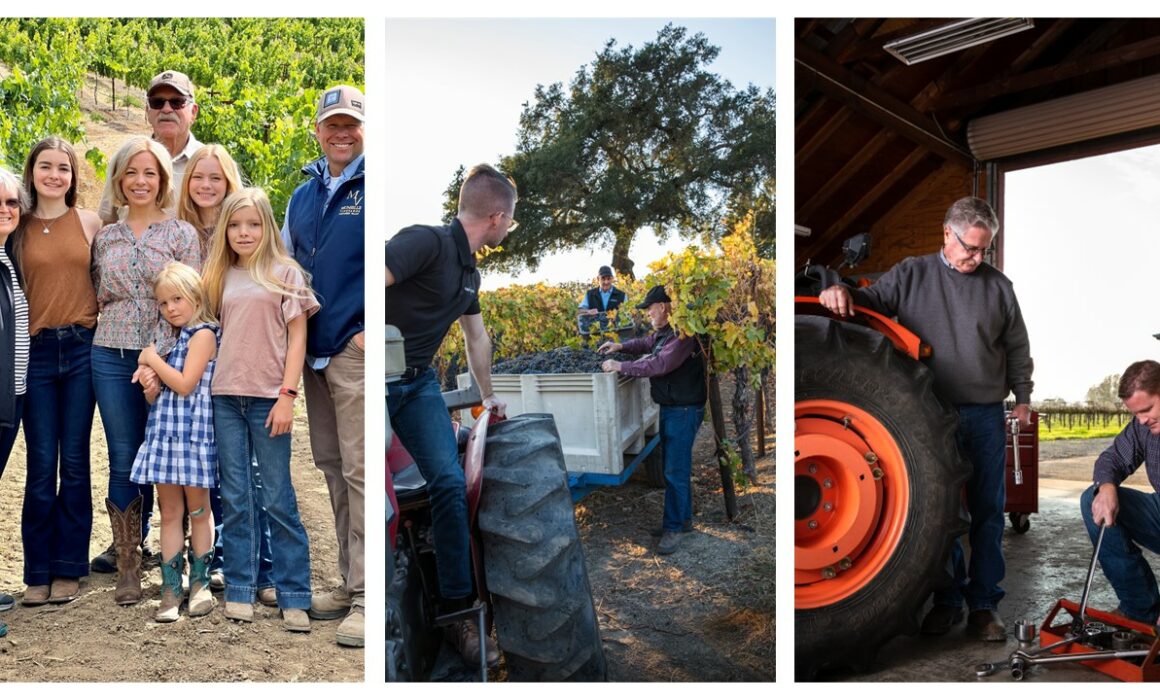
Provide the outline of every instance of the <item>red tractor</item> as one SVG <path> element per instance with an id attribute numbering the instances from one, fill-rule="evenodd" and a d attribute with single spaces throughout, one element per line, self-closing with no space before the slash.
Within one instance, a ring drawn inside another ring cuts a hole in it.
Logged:
<path id="1" fill-rule="evenodd" d="M 886 640 L 918 631 L 918 614 L 931 591 L 948 581 L 945 566 L 951 541 L 967 530 L 961 510 L 961 490 L 971 468 L 956 446 L 957 419 L 952 409 L 934 394 L 932 373 L 920 360 L 929 350 L 916 335 L 892 320 L 861 306 L 850 320 L 839 320 L 818 304 L 817 293 L 839 280 L 837 274 L 820 266 L 808 266 L 795 284 L 795 664 L 798 680 L 812 679 L 822 669 L 842 667 L 862 670 Z M 847 264 L 853 265 L 867 253 L 868 240 L 847 244 Z"/>
<path id="2" fill-rule="evenodd" d="M 457 431 L 467 484 L 474 578 L 481 605 L 465 613 L 479 616 L 481 631 L 494 625 L 509 681 L 605 681 L 606 666 L 581 543 L 574 522 L 572 501 L 566 479 L 562 449 L 552 415 L 531 414 L 500 420 L 484 411 L 469 433 L 448 421 L 447 429 Z M 450 655 L 441 640 L 445 620 L 434 617 L 437 586 L 430 511 L 424 482 L 408 453 L 391 434 L 388 417 L 387 496 L 386 680 L 429 680 L 439 660 Z M 450 411 L 481 403 L 477 388 L 444 394 Z M 480 669 L 460 670 L 488 678 L 482 660 Z"/>

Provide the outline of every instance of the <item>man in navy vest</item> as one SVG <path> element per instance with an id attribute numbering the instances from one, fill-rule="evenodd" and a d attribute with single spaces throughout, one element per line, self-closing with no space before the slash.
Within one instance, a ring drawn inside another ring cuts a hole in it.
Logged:
<path id="1" fill-rule="evenodd" d="M 650 378 L 650 395 L 660 410 L 661 448 L 663 452 L 665 494 L 662 527 L 653 534 L 660 537 L 657 553 L 667 555 L 676 551 L 685 533 L 691 532 L 693 511 L 691 482 L 692 448 L 703 418 L 707 394 L 704 354 L 697 338 L 693 336 L 681 337 L 669 323 L 672 302 L 662 285 L 658 285 L 649 290 L 645 298 L 636 308 L 645 309 L 655 331 L 647 337 L 629 340 L 624 343 L 606 342 L 597 350 L 604 354 L 618 352 L 645 356 L 640 359 L 622 362 L 610 359 L 601 364 L 604 372 L 618 372 L 625 376 Z"/>
<path id="2" fill-rule="evenodd" d="M 589 289 L 580 302 L 578 315 L 581 320 L 581 328 L 585 329 L 597 319 L 590 318 L 617 309 L 626 299 L 626 293 L 613 285 L 614 278 L 611 266 L 604 265 L 600 267 L 598 272 L 599 286 Z M 608 327 L 607 317 L 599 321 L 602 327 Z"/>
<path id="3" fill-rule="evenodd" d="M 324 155 L 302 169 L 309 179 L 294 191 L 288 205 L 283 232 L 288 247 L 309 276 L 322 308 L 308 320 L 306 360 L 303 377 L 313 459 L 326 478 L 334 514 L 343 587 L 335 591 L 313 597 L 310 615 L 316 619 L 344 619 L 337 629 L 336 641 L 343 646 L 364 646 L 364 309 L 364 217 L 363 140 L 364 96 L 358 89 L 343 85 L 326 90 L 318 103 L 314 133 Z"/>

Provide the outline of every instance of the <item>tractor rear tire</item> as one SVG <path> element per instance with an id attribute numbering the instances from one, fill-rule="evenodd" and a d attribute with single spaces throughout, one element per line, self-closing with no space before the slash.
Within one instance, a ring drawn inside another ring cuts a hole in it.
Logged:
<path id="1" fill-rule="evenodd" d="M 926 366 L 897 351 L 885 336 L 869 328 L 817 316 L 799 315 L 795 321 L 795 669 L 798 680 L 811 680 L 824 668 L 866 669 L 880 646 L 897 635 L 917 633 L 917 615 L 931 592 L 950 583 L 946 568 L 950 543 L 967 529 L 961 506 L 961 491 L 971 467 L 956 445 L 957 414 L 933 394 L 933 375 Z M 815 536 L 825 531 L 828 518 L 853 500 L 875 516 L 864 531 L 863 549 L 853 549 L 838 562 L 817 564 L 833 551 L 839 552 L 837 524 L 833 540 Z M 853 441 L 863 449 L 844 452 L 843 441 Z M 852 485 L 847 499 L 836 483 Z M 812 572 L 801 562 L 815 562 Z M 838 454 L 855 459 L 838 460 Z"/>
<path id="2" fill-rule="evenodd" d="M 492 599 L 497 638 L 504 655 L 508 679 L 515 681 L 605 681 L 606 664 L 581 543 L 575 526 L 573 506 L 565 474 L 563 452 L 553 417 L 545 414 L 525 414 L 491 425 L 487 438 L 478 522 L 482 535 L 487 586 Z"/>

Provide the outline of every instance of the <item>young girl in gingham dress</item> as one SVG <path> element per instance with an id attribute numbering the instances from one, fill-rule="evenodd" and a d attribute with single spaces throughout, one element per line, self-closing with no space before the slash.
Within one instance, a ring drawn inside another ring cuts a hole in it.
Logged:
<path id="1" fill-rule="evenodd" d="M 162 600 L 154 619 L 163 623 L 177 620 L 182 599 L 182 573 L 184 569 L 184 514 L 188 505 L 190 520 L 190 616 L 206 615 L 215 605 L 210 591 L 208 570 L 212 557 L 214 523 L 209 508 L 209 489 L 217 484 L 217 457 L 210 390 L 221 332 L 209 310 L 200 276 L 189 266 L 175 262 L 165 265 L 154 282 L 154 293 L 164 319 L 181 330 L 177 342 L 166 358 L 161 358 L 151 344 L 140 352 L 138 372 L 132 377 L 136 382 L 147 369 L 156 373 L 162 387 L 145 393 L 151 404 L 144 439 L 132 467 L 131 480 L 139 484 L 156 484 L 161 510 Z"/>

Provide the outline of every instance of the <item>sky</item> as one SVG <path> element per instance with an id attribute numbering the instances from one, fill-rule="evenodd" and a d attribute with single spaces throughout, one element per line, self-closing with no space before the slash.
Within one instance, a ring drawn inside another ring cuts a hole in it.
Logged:
<path id="1" fill-rule="evenodd" d="M 618 47 L 637 46 L 651 40 L 668 21 L 705 34 L 722 51 L 709 67 L 740 89 L 751 83 L 762 88 L 775 87 L 774 19 L 389 19 L 386 28 L 386 88 L 392 106 L 387 116 L 386 151 L 389 161 L 387 172 L 386 238 L 407 225 L 440 223 L 444 192 L 458 167 L 485 162 L 495 164 L 501 155 L 513 153 L 522 104 L 532 99 L 537 84 L 568 83 L 580 67 L 591 62 L 609 38 L 616 38 Z M 580 250 L 544 258 L 536 272 L 513 276 L 484 270 L 482 288 L 487 291 L 515 282 L 592 280 L 599 266 L 611 262 L 611 250 Z M 665 249 L 682 249 L 686 243 L 670 238 L 663 247 L 649 231 L 640 231 L 630 251 L 638 277 L 648 273 L 647 264 L 664 256 Z M 390 98 L 395 95 L 406 96 L 401 102 Z"/>
<path id="2" fill-rule="evenodd" d="M 1160 358 L 1160 342 L 1151 336 L 1160 332 L 1160 315 L 1153 306 L 1157 297 L 1155 261 L 1160 260 L 1160 238 L 1156 231 L 1160 199 L 1157 175 L 1160 171 L 1160 145 L 1008 173 L 1005 181 L 1006 211 L 1002 236 L 1005 255 L 1004 272 L 1013 281 L 1029 334 L 1034 362 L 1034 402 L 1057 396 L 1071 402 L 1084 402 L 1088 389 L 1110 374 L 1120 374 L 1132 361 Z"/>

